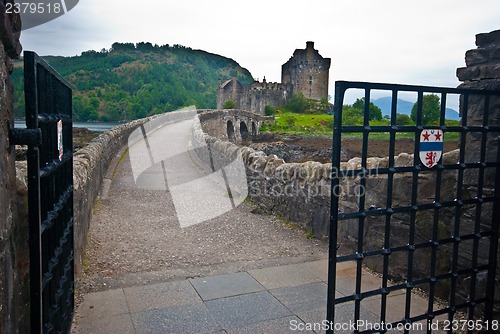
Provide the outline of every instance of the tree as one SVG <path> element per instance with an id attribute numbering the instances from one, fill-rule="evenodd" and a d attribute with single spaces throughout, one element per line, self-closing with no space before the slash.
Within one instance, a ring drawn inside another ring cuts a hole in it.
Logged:
<path id="1" fill-rule="evenodd" d="M 423 95 L 422 106 L 422 125 L 437 125 L 439 121 L 440 117 L 440 99 L 438 95 L 433 94 Z M 411 118 L 416 124 L 417 114 L 417 107 L 418 103 L 415 103 L 412 108 L 411 113 Z"/>
<path id="2" fill-rule="evenodd" d="M 344 105 L 342 111 L 342 121 L 343 125 L 356 126 L 364 125 L 363 124 L 364 119 L 363 112 L 359 109 L 348 105 Z"/>
<path id="3" fill-rule="evenodd" d="M 369 107 L 369 120 L 381 120 L 383 119 L 382 114 L 382 110 L 378 107 L 372 102 L 370 102 Z M 352 106 L 353 107 L 361 111 L 362 112 L 364 112 L 365 99 L 364 97 L 360 99 L 359 98 L 356 100 Z"/>

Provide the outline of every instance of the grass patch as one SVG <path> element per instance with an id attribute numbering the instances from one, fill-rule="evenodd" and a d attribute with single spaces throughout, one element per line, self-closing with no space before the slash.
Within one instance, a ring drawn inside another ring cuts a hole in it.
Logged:
<path id="1" fill-rule="evenodd" d="M 307 229 L 304 234 L 307 239 L 312 239 L 316 238 L 314 236 L 313 230 L 310 228 L 311 229 Z"/>
<path id="2" fill-rule="evenodd" d="M 275 122 L 268 122 L 263 124 L 261 128 L 261 132 L 269 132 L 283 134 L 289 134 L 300 135 L 306 137 L 331 137 L 333 134 L 333 126 L 334 116 L 326 114 L 301 114 L 284 111 L 281 111 L 275 115 Z M 370 132 L 370 140 L 390 140 L 390 132 Z M 456 142 L 459 138 L 459 133 L 455 132 L 445 132 L 444 138 L 445 142 Z M 415 132 L 397 132 L 397 139 L 406 138 L 411 139 L 415 139 Z M 369 125 L 373 127 L 390 125 L 390 120 L 372 120 Z M 362 138 L 362 133 L 344 133 L 342 138 Z"/>
<path id="3" fill-rule="evenodd" d="M 114 169 L 112 178 L 114 179 L 115 176 L 118 170 L 119 165 L 125 160 L 129 153 L 129 148 L 127 148 L 122 155 L 119 160 L 117 164 Z"/>
<path id="4" fill-rule="evenodd" d="M 284 226 L 292 230 L 298 229 L 299 228 L 297 224 L 291 222 L 290 220 L 283 217 L 279 215 L 274 217 L 276 218 L 276 220 L 280 221 Z"/>
<path id="5" fill-rule="evenodd" d="M 94 216 L 100 207 L 101 205 L 102 204 L 99 196 L 97 196 L 96 201 L 95 199 L 94 205 L 92 209 L 92 213 Z"/>
<path id="6" fill-rule="evenodd" d="M 91 257 L 87 254 L 84 254 L 84 258 L 82 262 L 82 266 L 84 274 L 85 273 L 89 273 L 91 269 L 90 262 L 89 264 L 90 258 Z"/>
<path id="7" fill-rule="evenodd" d="M 275 116 L 275 121 L 272 123 L 266 123 L 262 126 L 261 131 L 268 131 L 273 132 L 294 134 L 296 133 L 331 134 L 333 129 L 333 115 L 321 114 L 300 114 L 282 111 Z"/>

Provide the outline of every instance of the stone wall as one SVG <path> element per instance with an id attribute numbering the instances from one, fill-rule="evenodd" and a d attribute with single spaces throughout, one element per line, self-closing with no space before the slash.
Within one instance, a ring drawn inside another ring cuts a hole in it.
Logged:
<path id="1" fill-rule="evenodd" d="M 466 67 L 457 69 L 457 77 L 462 83 L 458 88 L 465 88 L 500 91 L 500 30 L 476 35 L 476 43 L 477 49 L 467 51 L 465 55 Z M 475 95 L 470 97 L 467 112 L 467 125 L 471 126 L 475 125 L 479 126 L 483 125 L 484 97 Z M 467 134 L 465 158 L 465 162 L 476 162 L 480 160 L 481 144 L 481 134 L 477 133 Z M 465 173 L 463 190 L 467 197 L 475 197 L 477 193 L 477 173 Z M 500 133 L 492 134 L 487 138 L 486 155 L 486 161 L 497 161 L 497 153 L 499 142 L 497 138 Z M 500 97 L 493 97 L 490 101 L 490 108 L 488 120 L 488 125 L 500 125 Z M 485 171 L 485 193 L 491 194 L 494 188 L 495 176 L 495 170 L 490 169 Z M 484 204 L 480 223 L 490 227 L 492 218 L 492 207 Z M 477 278 L 476 286 L 481 287 L 479 293 L 484 294 L 487 278 L 485 274 L 480 274 Z M 500 301 L 500 266 L 497 265 L 497 277 L 495 291 L 495 300 Z M 479 263 L 488 263 L 488 247 L 482 247 L 479 253 Z M 475 209 L 473 205 L 466 211 L 465 216 L 475 217 Z M 465 260 L 472 257 L 471 248 L 461 253 Z M 467 279 L 460 282 L 467 290 L 471 282 Z M 474 230 L 473 220 L 469 225 L 464 225 L 465 229 L 472 231 Z M 462 99 L 459 112 L 464 115 L 464 104 Z M 496 304 L 496 312 L 500 314 L 500 305 Z M 467 296 L 462 294 L 462 299 L 466 300 Z M 500 259 L 500 249 L 497 257 Z"/>
<path id="2" fill-rule="evenodd" d="M 26 185 L 22 176 L 18 175 L 16 180 L 15 159 L 15 148 L 9 140 L 9 129 L 14 126 L 14 117 L 12 101 L 13 95 L 13 88 L 9 80 L 13 68 L 12 59 L 18 59 L 22 50 L 19 41 L 21 26 L 20 16 L 6 13 L 6 4 L 15 2 L 11 0 L 1 0 L 0 5 L 0 333 L 29 333 L 29 267 L 27 210 L 26 193 Z"/>
<path id="3" fill-rule="evenodd" d="M 267 105 L 276 106 L 281 106 L 291 97 L 292 91 L 292 85 L 273 82 L 267 82 L 264 78 L 263 82 L 255 81 L 250 85 L 243 85 L 234 78 L 220 83 L 217 93 L 217 109 L 223 109 L 223 106 L 226 101 L 231 100 L 235 103 L 235 108 L 238 109 L 250 110 L 255 113 L 262 115 L 265 115 L 265 108 Z"/>

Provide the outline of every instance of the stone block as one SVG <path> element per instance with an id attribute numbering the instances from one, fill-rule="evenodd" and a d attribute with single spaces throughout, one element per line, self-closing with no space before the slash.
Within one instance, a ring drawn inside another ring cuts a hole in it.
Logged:
<path id="1" fill-rule="evenodd" d="M 331 180 L 332 172 L 332 163 L 325 163 L 327 164 L 323 164 L 323 176 L 322 176 L 324 180 L 330 181 Z"/>
<path id="2" fill-rule="evenodd" d="M 413 164 L 413 154 L 403 153 L 402 153 L 395 157 L 394 162 L 395 167 L 404 167 L 409 166 Z"/>
<path id="3" fill-rule="evenodd" d="M 361 169 L 361 159 L 362 158 L 356 157 L 349 160 L 346 165 L 346 169 L 349 170 L 357 170 Z"/>
<path id="4" fill-rule="evenodd" d="M 261 156 L 263 155 L 259 156 L 254 160 L 253 161 L 251 165 L 251 169 L 255 171 L 263 171 L 265 168 L 267 164 L 267 156 Z"/>
<path id="5" fill-rule="evenodd" d="M 498 47 L 491 48 L 490 53 L 490 61 L 493 63 L 495 63 L 499 61 L 500 59 L 500 46 Z"/>
<path id="6" fill-rule="evenodd" d="M 500 45 L 500 30 L 496 30 L 488 33 L 481 33 L 476 35 L 476 39 L 475 44 L 479 47 L 483 47 L 491 45 Z"/>
<path id="7" fill-rule="evenodd" d="M 467 66 L 477 65 L 480 64 L 484 64 L 488 62 L 490 58 L 490 53 L 488 49 L 474 49 L 466 52 L 465 58 L 465 62 Z"/>
<path id="8" fill-rule="evenodd" d="M 271 155 L 267 161 L 267 163 L 264 170 L 264 174 L 266 175 L 270 175 L 270 176 L 274 175 L 277 168 L 285 163 L 283 159 L 279 159 L 276 155 Z"/>
<path id="9" fill-rule="evenodd" d="M 467 67 L 457 68 L 456 74 L 458 79 L 461 81 L 467 81 L 478 80 L 480 75 L 480 71 L 479 67 L 475 66 L 471 66 L 473 67 Z"/>
<path id="10" fill-rule="evenodd" d="M 500 79 L 500 66 L 498 65 L 489 64 L 487 65 L 483 65 L 479 66 L 479 78 L 480 80 L 491 79 Z"/>
<path id="11" fill-rule="evenodd" d="M 458 149 L 452 151 L 444 153 L 443 156 L 442 163 L 445 165 L 454 164 L 458 163 L 459 159 L 460 150 Z"/>
<path id="12" fill-rule="evenodd" d="M 367 159 L 367 169 L 371 169 L 386 168 L 388 167 L 388 163 L 389 159 L 387 158 L 371 157 Z"/>

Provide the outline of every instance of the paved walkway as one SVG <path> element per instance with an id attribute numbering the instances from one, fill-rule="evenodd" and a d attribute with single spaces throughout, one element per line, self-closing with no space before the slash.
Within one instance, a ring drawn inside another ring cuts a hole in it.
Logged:
<path id="1" fill-rule="evenodd" d="M 326 313 L 327 275 L 327 259 L 305 263 L 271 267 L 240 272 L 102 291 L 88 294 L 76 312 L 74 333 L 115 333 L 119 334 L 134 333 L 323 333 L 322 328 Z M 348 263 L 339 267 L 337 282 L 337 297 L 352 293 L 355 274 L 355 265 Z M 403 318 L 405 297 L 404 293 L 396 293 L 388 297 L 387 321 L 392 322 Z M 377 297 L 363 301 L 360 318 L 374 326 L 378 324 L 380 303 Z M 336 308 L 336 323 L 348 325 L 353 320 L 353 304 Z M 362 290 L 367 291 L 380 287 L 380 277 L 365 271 L 362 282 Z M 427 300 L 417 295 L 412 296 L 412 314 L 422 314 L 427 308 Z M 345 330 L 339 329 L 334 333 L 353 333 L 350 329 Z M 416 328 L 409 333 L 423 333 L 427 331 Z M 403 331 L 395 330 L 389 332 L 400 333 Z M 433 333 L 444 333 L 444 331 L 433 331 Z"/>

